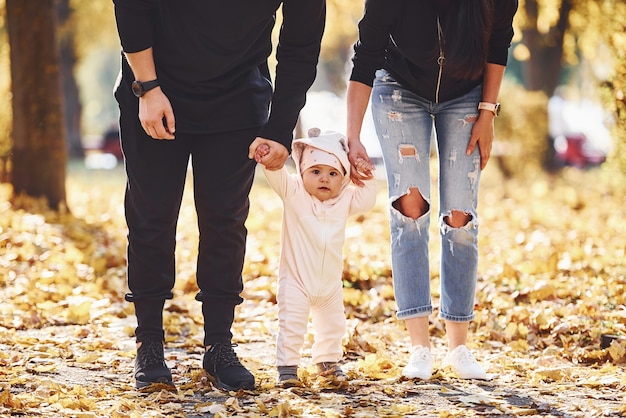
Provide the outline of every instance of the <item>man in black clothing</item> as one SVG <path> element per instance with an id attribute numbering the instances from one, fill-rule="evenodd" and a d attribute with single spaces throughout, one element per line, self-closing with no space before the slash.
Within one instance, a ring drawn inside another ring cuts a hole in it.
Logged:
<path id="1" fill-rule="evenodd" d="M 231 344 L 235 305 L 241 304 L 242 274 L 247 231 L 244 224 L 249 210 L 249 196 L 256 162 L 249 158 L 260 144 L 267 144 L 270 150 L 261 162 L 270 169 L 281 168 L 287 159 L 298 114 L 304 105 L 306 93 L 314 81 L 325 19 L 325 0 L 113 0 L 118 31 L 123 49 L 121 74 L 114 93 L 120 108 L 120 131 L 127 177 L 125 208 L 128 231 L 128 300 L 134 303 L 137 320 L 137 357 L 135 363 L 136 387 L 141 388 L 157 382 L 172 384 L 172 376 L 164 360 L 163 345 L 164 335 L 162 314 L 165 300 L 172 298 L 175 279 L 175 233 L 190 156 L 194 181 L 194 195 L 200 234 L 196 276 L 200 291 L 195 298 L 203 303 L 205 353 L 202 365 L 219 387 L 231 390 L 254 388 L 254 377 L 239 361 Z M 276 19 L 276 11 L 282 5 L 283 20 L 276 52 L 277 62 L 275 82 L 271 82 L 267 59 L 272 51 L 271 35 Z"/>

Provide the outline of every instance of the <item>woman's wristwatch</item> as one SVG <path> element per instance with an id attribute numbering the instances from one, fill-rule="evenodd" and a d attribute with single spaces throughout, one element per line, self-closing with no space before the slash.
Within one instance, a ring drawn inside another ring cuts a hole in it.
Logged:
<path id="1" fill-rule="evenodd" d="M 486 110 L 490 111 L 495 115 L 493 116 L 498 116 L 500 112 L 501 108 L 501 107 L 500 103 L 479 102 L 478 107 L 479 110 Z"/>

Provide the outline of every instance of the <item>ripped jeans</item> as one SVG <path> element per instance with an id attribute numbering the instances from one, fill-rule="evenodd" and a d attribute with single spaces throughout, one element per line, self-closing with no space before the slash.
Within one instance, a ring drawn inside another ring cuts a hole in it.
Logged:
<path id="1" fill-rule="evenodd" d="M 480 176 L 480 155 L 478 147 L 467 157 L 466 150 L 478 112 L 477 106 L 482 94 L 482 84 L 461 97 L 441 103 L 433 103 L 414 94 L 399 84 L 384 70 L 378 70 L 372 93 L 372 113 L 386 168 L 390 202 L 391 249 L 394 290 L 398 309 L 396 318 L 407 319 L 430 315 L 433 310 L 430 292 L 429 243 L 430 206 L 430 162 L 431 136 L 435 128 L 439 167 L 439 227 L 441 238 L 441 292 L 439 315 L 442 319 L 457 322 L 468 322 L 474 318 L 474 302 L 477 276 L 478 246 L 477 194 Z M 428 211 L 417 219 L 408 218 L 391 204 L 413 188 L 417 188 L 428 204 Z M 470 220 L 461 228 L 453 228 L 445 222 L 444 218 L 451 215 L 452 211 L 460 211 L 470 216 Z"/>

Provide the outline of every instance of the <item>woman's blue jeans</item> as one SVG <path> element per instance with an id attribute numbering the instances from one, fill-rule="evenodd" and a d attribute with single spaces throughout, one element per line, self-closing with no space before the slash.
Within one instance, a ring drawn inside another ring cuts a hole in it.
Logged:
<path id="1" fill-rule="evenodd" d="M 431 179 L 430 170 L 431 136 L 435 131 L 439 165 L 439 228 L 441 239 L 441 295 L 438 314 L 442 319 L 458 322 L 468 322 L 474 318 L 474 303 L 477 275 L 478 250 L 477 245 L 478 224 L 477 211 L 477 194 L 480 176 L 480 155 L 478 147 L 467 157 L 466 150 L 474 123 L 478 116 L 477 104 L 481 100 L 482 86 L 478 86 L 464 96 L 441 103 L 436 103 L 423 99 L 403 87 L 384 70 L 378 70 L 372 93 L 372 113 L 382 152 L 387 175 L 390 204 L 391 249 L 394 290 L 398 309 L 397 318 L 406 319 L 430 315 L 433 310 L 430 291 L 429 242 L 430 209 L 431 205 L 430 192 Z M 392 204 L 415 187 L 430 206 L 428 211 L 417 219 L 407 217 Z M 454 210 L 470 215 L 470 220 L 460 228 L 452 228 L 445 220 Z"/>

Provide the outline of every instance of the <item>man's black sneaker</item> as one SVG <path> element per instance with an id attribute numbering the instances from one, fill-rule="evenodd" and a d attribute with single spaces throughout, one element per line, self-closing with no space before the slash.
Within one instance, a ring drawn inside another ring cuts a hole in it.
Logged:
<path id="1" fill-rule="evenodd" d="M 242 365 L 233 349 L 232 343 L 215 343 L 205 352 L 203 360 L 203 367 L 206 371 L 216 382 L 218 388 L 235 391 L 240 389 L 253 390 L 255 385 L 255 380 L 253 375 Z"/>
<path id="2" fill-rule="evenodd" d="M 164 359 L 164 351 L 162 341 L 156 340 L 144 340 L 137 350 L 137 355 L 135 361 L 135 371 L 136 389 L 144 388 L 152 384 L 158 383 L 173 386 L 172 377 L 171 372 L 167 366 Z"/>

